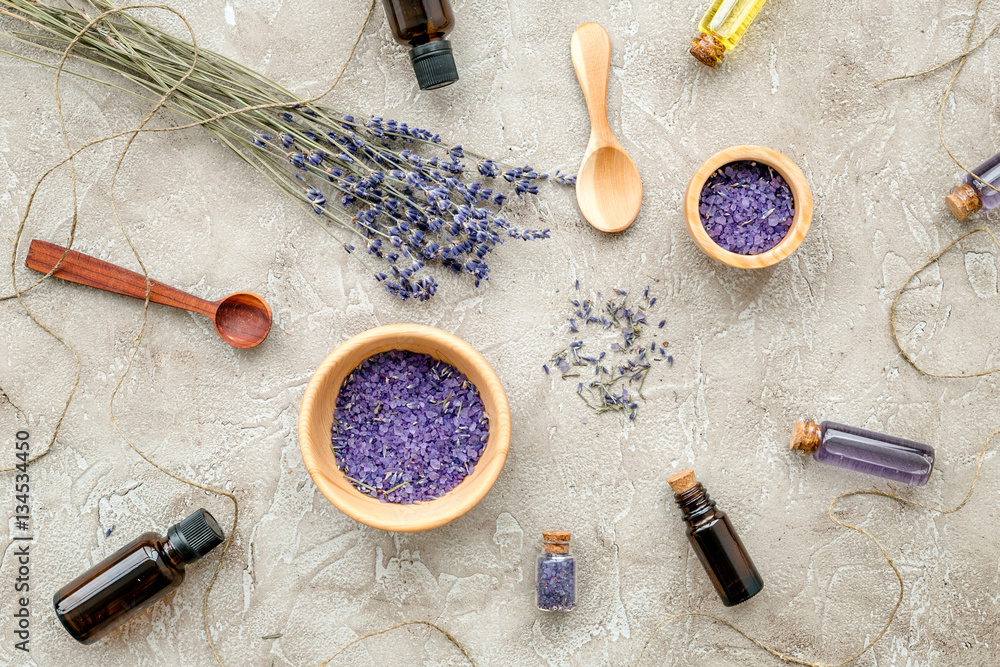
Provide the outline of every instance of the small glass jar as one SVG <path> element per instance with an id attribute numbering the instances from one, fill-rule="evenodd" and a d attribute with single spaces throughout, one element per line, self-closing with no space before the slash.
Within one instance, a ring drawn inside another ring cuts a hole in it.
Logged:
<path id="1" fill-rule="evenodd" d="M 545 611 L 571 611 L 575 606 L 576 579 L 575 560 L 569 553 L 569 544 L 571 533 L 567 531 L 544 531 L 543 536 L 545 553 L 537 559 L 537 607 Z"/>

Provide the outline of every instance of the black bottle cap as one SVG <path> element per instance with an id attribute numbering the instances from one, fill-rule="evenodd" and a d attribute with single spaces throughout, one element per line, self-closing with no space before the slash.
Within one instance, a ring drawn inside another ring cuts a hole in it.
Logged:
<path id="1" fill-rule="evenodd" d="M 451 45 L 447 40 L 427 42 L 414 48 L 410 52 L 410 57 L 419 86 L 421 90 L 437 89 L 451 84 L 459 79 Z"/>
<path id="2" fill-rule="evenodd" d="M 167 537 L 170 543 L 178 552 L 187 564 L 199 560 L 224 541 L 225 536 L 219 524 L 209 512 L 204 509 L 199 509 L 187 518 L 176 524 L 168 530 Z"/>

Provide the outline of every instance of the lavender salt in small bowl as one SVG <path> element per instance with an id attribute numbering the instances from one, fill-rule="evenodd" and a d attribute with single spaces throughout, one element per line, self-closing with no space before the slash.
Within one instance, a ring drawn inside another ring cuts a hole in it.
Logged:
<path id="1" fill-rule="evenodd" d="M 758 146 L 736 146 L 717 153 L 704 162 L 691 178 L 686 192 L 684 213 L 689 233 L 697 245 L 713 259 L 737 268 L 761 268 L 775 264 L 790 255 L 803 240 L 811 224 L 812 210 L 811 192 L 803 174 L 791 160 L 774 150 Z"/>
<path id="2" fill-rule="evenodd" d="M 488 493 L 502 470 L 510 444 L 511 425 L 509 405 L 499 378 L 482 355 L 458 337 L 436 328 L 421 325 L 401 324 L 373 328 L 342 343 L 316 370 L 305 392 L 299 414 L 298 438 L 306 469 L 324 496 L 345 514 L 366 525 L 388 531 L 413 532 L 439 527 L 465 514 Z M 387 399 L 394 405 L 385 405 L 371 381 L 383 371 L 390 383 L 400 379 L 400 373 L 409 374 L 400 390 L 412 385 L 414 394 Z M 442 385 L 457 379 L 444 395 L 420 379 L 426 373 L 441 375 Z M 355 437 L 350 454 L 346 435 L 365 422 L 369 443 Z M 394 418 L 383 423 L 371 418 L 377 408 L 380 416 L 384 405 Z M 449 438 L 447 445 L 434 446 L 426 439 L 430 434 Z M 386 449 L 366 447 L 378 437 Z M 416 443 L 414 451 L 389 452 L 389 447 L 404 449 Z M 446 419 L 455 431 L 441 428 Z M 453 400 L 462 400 L 461 409 Z"/>
<path id="3" fill-rule="evenodd" d="M 478 389 L 456 368 L 429 355 L 403 350 L 392 350 L 367 357 L 348 375 L 339 392 L 331 437 L 331 446 L 340 469 L 357 490 L 382 502 L 410 504 L 438 498 L 454 488 L 471 473 L 486 447 L 489 424 Z"/>

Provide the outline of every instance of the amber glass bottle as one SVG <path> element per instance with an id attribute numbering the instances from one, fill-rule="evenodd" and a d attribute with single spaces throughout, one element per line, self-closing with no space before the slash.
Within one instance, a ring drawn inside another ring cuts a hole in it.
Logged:
<path id="1" fill-rule="evenodd" d="M 382 0 L 393 35 L 399 43 L 411 47 L 410 57 L 419 86 L 423 90 L 444 87 L 459 79 L 451 45 L 446 38 L 454 26 L 454 16 L 448 0 Z"/>
<path id="2" fill-rule="evenodd" d="M 202 509 L 170 528 L 165 538 L 154 532 L 145 533 L 59 590 L 53 598 L 56 614 L 68 632 L 81 643 L 90 644 L 100 639 L 179 586 L 185 577 L 185 564 L 197 561 L 225 540 L 219 524 L 206 510 Z"/>
<path id="3" fill-rule="evenodd" d="M 693 470 L 687 469 L 670 477 L 668 481 L 675 494 L 675 499 L 688 526 L 687 534 L 695 552 L 709 576 L 724 605 L 733 606 L 748 600 L 763 589 L 763 580 L 725 513 L 717 509 L 715 501 L 710 499 L 702 484 L 696 481 Z"/>

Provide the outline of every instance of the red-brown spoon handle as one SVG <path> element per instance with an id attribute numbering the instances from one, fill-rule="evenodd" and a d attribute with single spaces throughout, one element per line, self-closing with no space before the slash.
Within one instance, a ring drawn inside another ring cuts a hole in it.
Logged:
<path id="1" fill-rule="evenodd" d="M 59 245 L 35 239 L 31 242 L 25 264 L 29 268 L 46 274 L 58 264 L 58 268 L 53 272 L 54 276 L 64 280 L 140 299 L 146 299 L 146 278 L 140 274 L 73 250 L 69 251 L 63 260 L 59 261 L 66 249 Z M 149 299 L 153 302 L 183 309 L 213 317 L 216 310 L 217 304 L 199 298 L 154 280 L 149 279 Z"/>

